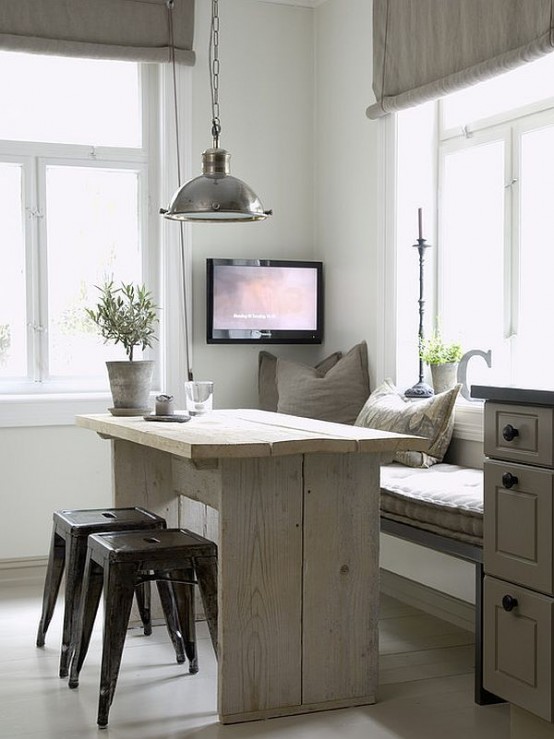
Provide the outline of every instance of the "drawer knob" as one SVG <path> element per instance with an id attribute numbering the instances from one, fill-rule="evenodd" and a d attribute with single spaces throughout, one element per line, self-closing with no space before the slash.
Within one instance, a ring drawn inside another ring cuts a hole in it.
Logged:
<path id="1" fill-rule="evenodd" d="M 518 477 L 509 472 L 505 472 L 502 476 L 502 483 L 504 487 L 509 489 L 518 483 Z"/>
<path id="2" fill-rule="evenodd" d="M 509 612 L 513 610 L 514 608 L 518 606 L 518 600 L 512 596 L 506 594 L 502 599 L 502 606 L 505 611 Z"/>
<path id="3" fill-rule="evenodd" d="M 502 435 L 505 441 L 511 441 L 515 438 L 519 436 L 519 430 L 511 425 L 512 424 L 507 424 L 502 431 Z"/>

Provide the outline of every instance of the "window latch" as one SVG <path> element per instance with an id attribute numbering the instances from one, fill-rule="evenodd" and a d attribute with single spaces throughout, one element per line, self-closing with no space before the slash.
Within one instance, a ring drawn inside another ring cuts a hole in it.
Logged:
<path id="1" fill-rule="evenodd" d="M 47 330 L 46 329 L 45 327 L 35 322 L 29 322 L 28 321 L 27 326 L 37 333 L 43 333 Z"/>

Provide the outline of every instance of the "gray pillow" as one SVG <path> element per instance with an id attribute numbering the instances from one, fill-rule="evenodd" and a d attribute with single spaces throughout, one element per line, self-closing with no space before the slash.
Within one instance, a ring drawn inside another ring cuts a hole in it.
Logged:
<path id="1" fill-rule="evenodd" d="M 266 351 L 260 351 L 258 357 L 258 388 L 259 408 L 263 410 L 272 411 L 277 411 L 278 404 L 277 373 L 277 363 L 278 357 Z M 336 365 L 342 356 L 342 352 L 335 352 L 324 359 L 316 365 L 316 369 L 323 375 L 327 373 L 329 369 Z"/>
<path id="2" fill-rule="evenodd" d="M 407 451 L 397 452 L 393 457 L 381 460 L 386 463 L 396 461 L 411 467 L 428 467 L 442 461 L 451 440 L 454 422 L 454 407 L 461 385 L 457 385 L 452 389 L 426 399 L 408 400 L 397 390 L 391 380 L 386 380 L 369 396 L 354 425 L 399 433 L 405 433 L 427 438 L 429 442 L 427 453 L 416 451 Z"/>
<path id="3" fill-rule="evenodd" d="M 356 419 L 370 393 L 368 367 L 367 346 L 364 341 L 353 348 L 324 373 L 319 369 L 281 359 L 277 360 L 278 411 L 282 413 L 352 425 Z"/>

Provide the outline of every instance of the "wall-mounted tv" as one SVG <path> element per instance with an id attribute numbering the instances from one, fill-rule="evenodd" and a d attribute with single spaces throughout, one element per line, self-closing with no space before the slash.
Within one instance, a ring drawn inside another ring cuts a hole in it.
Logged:
<path id="1" fill-rule="evenodd" d="M 225 259 L 207 259 L 207 343 L 233 343 L 316 344 L 321 343 L 323 335 L 323 270 L 321 262 L 308 261 Z"/>

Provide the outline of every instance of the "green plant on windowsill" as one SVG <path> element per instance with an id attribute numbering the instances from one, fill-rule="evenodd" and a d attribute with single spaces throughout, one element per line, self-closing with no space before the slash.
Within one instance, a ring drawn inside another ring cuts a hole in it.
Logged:
<path id="1" fill-rule="evenodd" d="M 420 347 L 419 353 L 422 360 L 427 364 L 431 366 L 453 363 L 458 363 L 464 354 L 460 343 L 456 342 L 446 343 L 441 336 L 440 330 L 436 329 L 429 339 L 424 339 Z"/>
<path id="2" fill-rule="evenodd" d="M 105 342 L 122 343 L 129 361 L 133 361 L 134 346 L 139 346 L 143 349 L 152 346 L 152 341 L 156 339 L 155 334 L 155 326 L 158 321 L 157 314 L 157 306 L 154 302 L 151 294 L 145 286 L 121 283 L 121 287 L 115 288 L 113 281 L 107 281 L 102 287 L 98 287 L 101 293 L 100 299 L 96 306 L 96 310 L 88 308 L 84 309 L 88 316 L 96 325 Z"/>
<path id="3" fill-rule="evenodd" d="M 107 281 L 102 287 L 98 287 L 101 293 L 100 299 L 95 309 L 85 308 L 88 317 L 98 328 L 105 342 L 121 343 L 129 361 L 110 361 L 106 362 L 114 406 L 110 411 L 113 415 L 141 415 L 149 410 L 150 396 L 154 362 L 150 360 L 133 361 L 134 348 L 139 346 L 143 349 L 150 347 L 155 339 L 155 327 L 158 321 L 157 313 L 158 307 L 154 302 L 151 294 L 144 285 L 137 285 L 121 283 L 121 287 L 114 287 L 113 281 Z"/>

